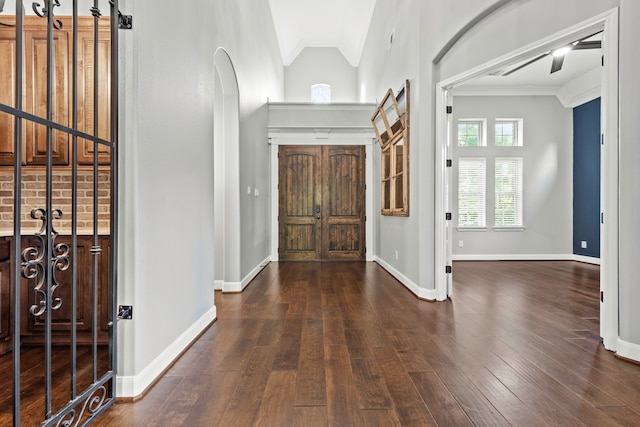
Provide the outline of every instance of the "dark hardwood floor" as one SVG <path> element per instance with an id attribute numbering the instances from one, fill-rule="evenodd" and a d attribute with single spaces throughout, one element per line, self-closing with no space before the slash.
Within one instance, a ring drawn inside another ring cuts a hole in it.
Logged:
<path id="1" fill-rule="evenodd" d="M 20 379 L 21 383 L 21 426 L 38 426 L 45 419 L 44 364 L 45 359 L 43 346 L 22 346 L 20 363 L 21 369 Z M 68 346 L 57 345 L 53 346 L 51 363 L 52 377 L 51 409 L 54 413 L 64 407 L 71 400 L 70 389 L 71 377 L 70 350 Z M 13 418 L 13 352 L 0 356 L 0 426 L 11 426 Z M 81 345 L 77 347 L 76 358 L 76 390 L 80 392 L 92 384 L 92 364 L 93 358 L 92 347 L 87 345 Z M 98 349 L 97 372 L 100 377 L 108 372 L 108 346 L 100 345 Z"/>
<path id="2" fill-rule="evenodd" d="M 448 302 L 432 303 L 418 300 L 375 263 L 271 263 L 242 294 L 215 294 L 219 318 L 140 402 L 114 404 L 94 425 L 103 426 L 503 426 L 640 426 L 640 367 L 618 359 L 600 345 L 598 333 L 599 267 L 573 262 L 457 262 L 454 266 L 454 297 Z"/>

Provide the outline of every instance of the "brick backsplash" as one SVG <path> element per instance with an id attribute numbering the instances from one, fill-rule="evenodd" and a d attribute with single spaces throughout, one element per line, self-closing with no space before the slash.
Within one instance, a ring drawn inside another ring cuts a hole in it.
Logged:
<path id="1" fill-rule="evenodd" d="M 45 171 L 25 169 L 22 176 L 21 219 L 21 227 L 25 230 L 33 231 L 39 228 L 43 222 L 31 218 L 31 210 L 39 208 L 44 208 L 46 200 L 46 178 Z M 61 234 L 71 233 L 72 177 L 71 170 L 54 170 L 52 177 L 52 199 L 53 209 L 61 209 L 62 217 L 54 221 L 54 229 Z M 93 199 L 94 187 L 92 170 L 79 170 L 77 182 L 77 227 L 80 234 L 91 231 L 93 226 L 94 212 Z M 14 176 L 12 171 L 0 171 L 0 230 L 5 236 L 13 231 L 14 211 L 13 205 L 14 199 Z M 99 230 L 103 233 L 109 229 L 110 207 L 110 176 L 108 170 L 100 170 L 98 176 L 98 222 Z"/>

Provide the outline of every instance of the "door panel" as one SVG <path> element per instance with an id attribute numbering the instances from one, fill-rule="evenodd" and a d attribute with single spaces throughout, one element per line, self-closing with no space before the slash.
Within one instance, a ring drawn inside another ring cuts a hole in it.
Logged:
<path id="1" fill-rule="evenodd" d="M 345 147 L 341 146 L 324 146 L 325 157 L 326 158 L 323 183 L 324 187 L 323 238 L 323 259 L 364 259 L 364 146 Z"/>
<path id="2" fill-rule="evenodd" d="M 364 239 L 364 146 L 280 146 L 279 151 L 279 257 L 283 260 L 364 259 L 365 250 Z"/>
<path id="3" fill-rule="evenodd" d="M 280 185 L 279 196 L 279 215 L 280 219 L 279 236 L 280 259 L 311 260 L 320 258 L 320 235 L 318 231 L 320 212 L 315 212 L 321 204 L 320 183 L 321 178 L 320 157 L 320 147 L 304 147 L 282 146 L 279 152 L 279 181 Z"/>
<path id="4" fill-rule="evenodd" d="M 33 82 L 29 82 L 26 86 L 26 103 L 27 111 L 42 118 L 48 118 L 47 103 L 48 89 L 47 85 L 48 75 L 47 59 L 48 41 L 46 31 L 34 31 L 25 35 L 26 72 L 27 76 L 33 76 Z M 53 84 L 51 88 L 51 99 L 52 105 L 51 120 L 65 126 L 70 126 L 69 89 L 69 64 L 70 46 L 68 33 L 56 31 L 54 35 L 54 67 Z M 47 127 L 33 123 L 29 123 L 26 128 L 26 157 L 26 165 L 45 165 L 47 160 Z M 70 135 L 57 130 L 52 130 L 52 157 L 54 165 L 68 165 Z"/>
<path id="5" fill-rule="evenodd" d="M 0 103 L 15 107 L 15 95 L 16 81 L 15 70 L 16 46 L 15 35 L 5 31 L 0 33 L 0 77 Z M 4 113 L 0 113 L 0 165 L 13 165 L 15 153 L 14 142 L 14 132 L 15 120 L 13 116 Z"/>

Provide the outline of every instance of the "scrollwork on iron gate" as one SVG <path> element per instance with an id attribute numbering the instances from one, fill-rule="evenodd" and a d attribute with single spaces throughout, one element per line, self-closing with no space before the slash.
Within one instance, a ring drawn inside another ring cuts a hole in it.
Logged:
<path id="1" fill-rule="evenodd" d="M 51 224 L 51 234 L 47 236 L 47 210 L 40 208 L 31 210 L 31 218 L 42 221 L 41 229 L 35 234 L 39 241 L 39 245 L 28 247 L 22 251 L 22 266 L 21 275 L 25 278 L 38 280 L 33 289 L 39 302 L 31 306 L 30 313 L 36 317 L 43 315 L 48 309 L 57 310 L 62 306 L 62 300 L 53 296 L 60 284 L 56 276 L 56 272 L 67 270 L 70 264 L 69 256 L 70 246 L 65 243 L 55 243 L 58 233 Z M 53 209 L 51 221 L 62 218 L 62 211 L 58 209 Z M 47 290 L 47 278 L 48 274 L 51 278 L 50 294 L 53 302 L 49 301 Z M 51 254 L 50 263 L 46 262 L 47 251 L 49 243 L 51 247 Z"/>

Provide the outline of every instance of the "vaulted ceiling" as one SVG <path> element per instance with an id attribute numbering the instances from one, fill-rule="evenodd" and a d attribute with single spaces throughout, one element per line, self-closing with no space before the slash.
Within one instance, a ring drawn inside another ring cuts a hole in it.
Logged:
<path id="1" fill-rule="evenodd" d="M 289 66 L 305 47 L 337 47 L 354 68 L 358 66 L 377 0 L 269 0 L 273 20 L 284 65 Z M 521 91 L 556 92 L 570 83 L 589 73 L 593 76 L 600 63 L 601 49 L 574 51 L 568 53 L 561 71 L 551 74 L 551 56 L 539 60 L 507 76 L 485 76 L 469 82 L 460 89 L 464 91 Z M 519 64 L 514 64 L 512 70 Z"/>
<path id="2" fill-rule="evenodd" d="M 354 68 L 358 66 L 375 6 L 377 0 L 269 0 L 271 10 L 284 65 L 288 66 L 305 47 L 337 47 Z"/>

